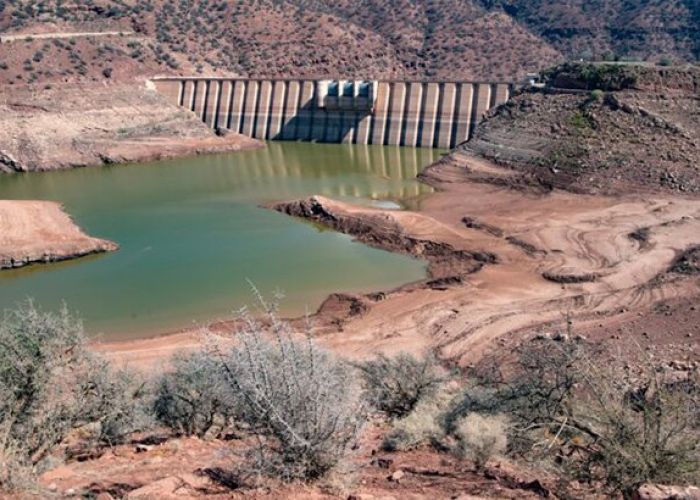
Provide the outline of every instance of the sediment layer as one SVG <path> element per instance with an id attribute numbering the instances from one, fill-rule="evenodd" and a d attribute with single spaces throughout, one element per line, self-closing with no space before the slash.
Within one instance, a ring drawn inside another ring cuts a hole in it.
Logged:
<path id="1" fill-rule="evenodd" d="M 262 146 L 260 141 L 232 133 L 219 137 L 192 113 L 170 104 L 157 92 L 135 84 L 117 84 L 104 86 L 88 85 L 83 86 L 67 84 L 37 93 L 28 89 L 14 88 L 0 89 L 0 173 L 52 170 L 86 166 L 130 162 L 140 162 L 189 155 L 235 151 Z"/>

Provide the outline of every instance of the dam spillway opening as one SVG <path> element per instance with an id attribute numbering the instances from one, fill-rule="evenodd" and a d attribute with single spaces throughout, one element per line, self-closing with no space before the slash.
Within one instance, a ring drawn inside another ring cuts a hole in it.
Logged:
<path id="1" fill-rule="evenodd" d="M 274 140 L 384 145 L 451 149 L 471 137 L 476 125 L 489 109 L 506 102 L 514 91 L 514 84 L 507 82 L 447 82 L 352 80 L 290 80 L 161 77 L 152 80 L 155 88 L 171 102 L 192 111 L 212 129 L 225 129 L 261 140 Z"/>

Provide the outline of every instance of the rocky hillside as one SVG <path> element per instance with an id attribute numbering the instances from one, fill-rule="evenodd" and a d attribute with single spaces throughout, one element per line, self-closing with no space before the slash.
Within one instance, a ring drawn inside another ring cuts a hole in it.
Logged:
<path id="1" fill-rule="evenodd" d="M 554 187 L 583 192 L 606 193 L 659 190 L 690 194 L 700 192 L 700 68 L 691 66 L 671 68 L 634 65 L 597 65 L 582 64 L 561 66 L 549 72 L 546 89 L 525 89 L 503 106 L 498 108 L 478 127 L 475 137 L 461 147 L 519 171 L 516 183 L 536 184 L 548 189 Z"/>
<path id="2" fill-rule="evenodd" d="M 501 9 L 536 34 L 541 36 L 569 58 L 584 59 L 620 56 L 645 60 L 653 60 L 663 57 L 691 60 L 700 57 L 700 38 L 698 32 L 700 21 L 700 3 L 695 0 L 478 0 L 479 5 L 489 9 Z"/>
<path id="3" fill-rule="evenodd" d="M 237 134 L 217 135 L 193 114 L 170 104 L 159 94 L 142 86 L 120 84 L 104 85 L 67 85 L 35 92 L 23 87 L 0 87 L 0 174 L 29 171 L 51 170 L 103 164 L 153 160 L 185 155 L 234 151 L 262 146 L 260 142 Z"/>
<path id="4" fill-rule="evenodd" d="M 44 83 L 48 81 L 126 79 L 145 74 L 211 72 L 264 76 L 290 75 L 309 76 L 347 74 L 377 77 L 492 79 L 518 79 L 527 72 L 538 70 L 565 59 L 623 56 L 648 59 L 692 60 L 698 58 L 699 7 L 691 0 L 598 0 L 594 2 L 579 0 L 340 0 L 205 0 L 176 2 L 168 0 L 78 0 L 68 3 L 58 0 L 0 0 L 0 33 L 20 35 L 17 39 L 0 44 L 0 83 Z M 99 32 L 114 32 L 115 36 L 86 38 L 77 36 L 60 40 L 26 39 L 21 34 Z"/>

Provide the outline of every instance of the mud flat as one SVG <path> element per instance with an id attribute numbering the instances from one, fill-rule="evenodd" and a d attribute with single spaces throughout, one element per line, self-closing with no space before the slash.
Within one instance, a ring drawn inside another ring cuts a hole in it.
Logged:
<path id="1" fill-rule="evenodd" d="M 428 280 L 389 291 L 366 294 L 334 294 L 326 300 L 314 317 L 319 342 L 350 357 L 360 358 L 382 352 L 436 350 L 441 358 L 465 367 L 518 332 L 521 338 L 562 321 L 567 312 L 576 322 L 593 321 L 600 325 L 613 324 L 621 313 L 646 310 L 661 302 L 698 296 L 698 276 L 690 273 L 663 280 L 680 255 L 700 244 L 700 200 L 691 197 L 623 195 L 611 197 L 508 187 L 512 171 L 458 150 L 423 172 L 422 179 L 438 190 L 423 201 L 419 211 L 384 210 L 346 204 L 319 196 L 271 205 L 278 211 L 320 223 L 349 234 L 370 245 L 426 258 L 430 263 Z M 191 349 L 199 340 L 187 331 L 176 336 L 100 346 L 116 358 L 150 364 L 170 352 L 169 344 Z M 643 227 L 644 241 L 636 237 Z"/>
<path id="2" fill-rule="evenodd" d="M 57 203 L 44 201 L 16 201 L 0 200 L 0 270 L 20 267 L 36 263 L 45 263 L 72 259 L 92 254 L 117 250 L 118 245 L 113 242 L 88 236 L 76 225 Z"/>

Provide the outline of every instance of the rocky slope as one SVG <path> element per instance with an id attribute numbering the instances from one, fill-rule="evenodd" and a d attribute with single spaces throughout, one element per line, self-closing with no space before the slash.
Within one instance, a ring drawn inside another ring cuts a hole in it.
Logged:
<path id="1" fill-rule="evenodd" d="M 478 0 L 478 4 L 491 9 L 500 8 L 535 33 L 541 36 L 569 58 L 596 58 L 620 56 L 645 60 L 665 57 L 691 60 L 700 57 L 700 38 L 696 35 L 700 21 L 700 4 L 692 0 L 595 0 Z"/>
<path id="2" fill-rule="evenodd" d="M 550 71 L 547 89 L 526 89 L 497 109 L 478 127 L 475 137 L 459 149 L 483 156 L 512 169 L 517 176 L 508 181 L 513 184 L 531 184 L 547 189 L 557 188 L 590 193 L 614 193 L 634 191 L 662 191 L 680 193 L 700 193 L 700 67 L 661 68 L 650 66 L 604 65 L 565 65 Z"/>
<path id="3" fill-rule="evenodd" d="M 150 160 L 190 154 L 231 151 L 260 146 L 258 141 L 235 134 L 219 137 L 192 113 L 171 105 L 158 93 L 143 86 L 114 84 L 110 85 L 66 85 L 36 93 L 27 88 L 17 89 L 0 88 L 0 173 L 5 172 L 48 170 L 100 164 Z"/>
<path id="4" fill-rule="evenodd" d="M 266 76 L 354 75 L 359 77 L 400 78 L 519 79 L 527 72 L 542 69 L 563 59 L 625 56 L 654 61 L 665 59 L 683 61 L 697 60 L 700 16 L 696 3 L 688 0 L 600 0 L 593 4 L 580 0 L 365 0 L 359 1 L 295 0 L 201 0 L 194 2 L 111 0 L 77 0 L 71 3 L 49 0 L 39 3 L 23 0 L 0 1 L 0 32 L 32 34 L 54 32 L 122 32 L 121 36 L 88 39 L 78 36 L 61 40 L 38 39 L 20 40 L 0 44 L 0 82 L 8 82 L 89 81 L 157 73 L 211 73 Z"/>
<path id="5" fill-rule="evenodd" d="M 113 242 L 87 236 L 73 222 L 57 203 L 41 201 L 14 201 L 0 200 L 0 270 L 20 267 L 35 263 L 45 263 L 71 259 L 91 254 L 117 250 L 118 246 Z"/>

